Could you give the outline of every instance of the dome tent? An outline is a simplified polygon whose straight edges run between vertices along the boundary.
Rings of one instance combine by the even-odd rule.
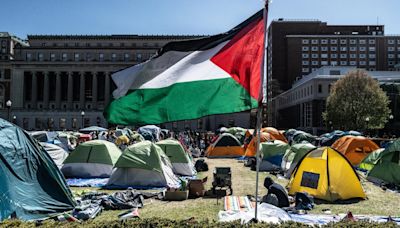
[[[53,161],[43,148],[32,138],[24,131],[18,127],[0,118],[0,174],[0,210],[0,220],[8,219],[13,213],[18,219],[29,220],[44,219],[59,213],[74,209],[75,203],[71,192],[66,184],[63,176]]]
[[[107,187],[112,188],[122,188],[131,187],[140,188],[163,187],[179,187],[180,183],[178,177],[173,173],[171,164],[169,159],[159,146],[149,141],[143,141],[130,146],[126,148],[116,163],[115,168],[107,184]]]
[[[332,143],[332,148],[333,148],[341,153],[350,161],[352,165],[356,166],[360,164],[363,159],[370,153],[371,153],[376,150],[379,149],[379,146],[371,140],[365,137],[359,136],[355,136],[347,135],[349,136],[344,136],[340,138],[333,144]]]
[[[186,176],[191,176],[196,175],[196,171],[191,159],[189,155],[184,149],[180,142],[174,139],[168,139],[157,142],[156,144],[161,147],[170,160],[172,164],[173,170],[175,174]]]
[[[289,194],[293,195],[298,192],[306,192],[316,198],[329,201],[344,200],[355,198],[367,198],[363,190],[358,176],[348,160],[340,153],[329,147],[322,147],[310,151],[298,163],[292,174],[288,185],[289,189]]]
[[[292,172],[295,168],[297,164],[304,156],[306,154],[310,151],[316,148],[315,146],[307,142],[306,142],[295,144],[290,147],[290,148],[285,154],[282,160],[282,170],[286,172],[284,177],[288,178],[290,177]]]
[[[50,156],[55,163],[59,169],[61,169],[63,165],[63,163],[68,156],[69,155],[67,151],[66,151],[62,148],[56,145],[48,143],[42,143],[44,142],[40,143],[46,151]]]
[[[102,140],[94,140],[82,143],[69,155],[69,156],[64,162],[64,164],[61,170],[66,177],[90,178],[101,177],[109,177],[112,171],[114,165],[121,154],[121,152],[118,147],[114,144],[110,142]]]
[[[208,147],[206,153],[207,157],[211,158],[222,157],[239,157],[244,155],[244,150],[239,141],[236,137],[231,134],[227,133],[222,133],[215,142]]]
[[[278,140],[273,140],[275,141],[261,143],[261,147],[262,161],[261,161],[259,170],[262,171],[273,171],[280,170],[283,156],[290,146],[286,143],[282,141]]]

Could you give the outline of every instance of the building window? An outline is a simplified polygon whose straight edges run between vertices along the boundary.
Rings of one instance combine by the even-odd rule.
[[[344,52],[342,51],[347,51],[347,47],[340,47],[340,51],[341,51]]]
[[[27,61],[31,61],[32,59],[32,54],[31,53],[27,53],[26,55],[26,59]]]
[[[309,54],[302,54],[302,58],[309,58]]]
[[[50,59],[51,61],[55,61],[56,60],[56,56],[55,53],[50,53]]]
[[[320,48],[316,46],[312,46],[311,49],[313,51],[318,51],[319,49]]]
[[[308,73],[309,72],[309,68],[302,68],[302,72],[304,73]]]
[[[388,47],[388,51],[391,52],[395,51],[395,48],[393,47]]]
[[[357,62],[355,61],[350,61],[350,65],[352,66],[356,66],[357,64]]]
[[[330,50],[333,51],[337,51],[337,47],[330,47]]]
[[[72,128],[75,129],[78,127],[78,122],[77,118],[72,118]]]
[[[318,61],[312,61],[312,65],[315,65],[313,66],[318,65]]]
[[[358,49],[362,52],[366,51],[366,47],[361,47]]]
[[[369,42],[369,44],[375,44],[375,39],[370,39]]]
[[[303,39],[302,42],[302,44],[309,44],[309,40],[307,39]]]
[[[328,44],[328,40],[326,39],[322,39],[321,42],[321,44]]]
[[[75,53],[74,56],[75,61],[79,61],[80,59],[80,54],[79,53]]]
[[[347,58],[347,54],[340,54],[340,58]]]
[[[388,54],[388,58],[391,59],[395,58],[395,55],[393,54]]]
[[[62,53],[62,59],[63,61],[67,61],[68,56],[67,53]]]
[[[92,60],[92,56],[91,53],[86,53],[86,59],[87,61],[91,61]]]
[[[358,42],[354,39],[350,39],[350,44],[356,44]]]
[[[347,61],[340,61],[340,65],[345,66],[347,65]]]
[[[321,61],[321,65],[325,66],[328,65],[328,61]]]
[[[330,42],[332,44],[337,44],[337,40],[335,39],[331,39]]]
[[[350,49],[349,47],[350,51],[356,51],[358,49],[355,47],[350,47]]]
[[[328,54],[321,54],[321,58],[328,58]]]
[[[331,56],[330,54],[331,58],[337,58],[337,54],[331,54]]]
[[[313,44],[318,44],[318,40],[314,39],[310,42]]]
[[[361,54],[360,53],[359,58],[366,58],[366,54]]]
[[[62,129],[66,129],[66,119],[64,118],[60,118],[59,121],[59,128]]]
[[[393,61],[389,61],[388,64],[389,66],[393,66],[394,64],[394,62]]]
[[[366,65],[366,61],[361,61],[359,63],[361,66],[365,66]]]
[[[111,57],[112,61],[116,61],[117,59],[117,54],[113,53],[112,53]]]
[[[321,51],[328,51],[328,47],[321,47]]]
[[[39,61],[43,61],[44,60],[44,56],[43,53],[38,53],[38,59]]]
[[[124,55],[124,59],[125,61],[129,61],[130,59],[130,54],[129,53],[125,53]]]
[[[347,40],[341,39],[340,42],[340,44],[347,44]]]
[[[353,59],[357,57],[357,55],[355,54],[350,54],[350,58],[354,58]]]
[[[369,47],[369,51],[375,51],[375,47]]]
[[[318,58],[319,57],[318,54],[312,54],[312,56],[311,54],[312,58]]]
[[[302,49],[302,51],[309,51],[309,47],[305,46],[303,46]]]
[[[364,39],[360,39],[359,42],[359,44],[366,44],[366,40]]]
[[[395,42],[395,40],[391,39],[389,39],[388,42],[388,44],[394,44]]]
[[[334,66],[338,65],[337,61],[331,61],[331,65]]]
[[[302,65],[309,65],[309,61],[302,61]]]
[[[136,56],[136,60],[138,61],[142,61],[142,54],[141,53],[137,53]]]
[[[318,84],[318,93],[322,93],[322,84]]]
[[[104,54],[103,53],[99,53],[99,61],[104,61]]]
[[[376,56],[375,54],[369,54],[369,58],[373,59],[377,57]]]
[[[369,61],[369,65],[374,66],[376,65],[376,62],[374,61]]]

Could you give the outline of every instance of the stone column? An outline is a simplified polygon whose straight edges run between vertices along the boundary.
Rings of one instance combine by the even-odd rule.
[[[110,101],[110,80],[111,74],[108,72],[104,72],[105,76],[105,91],[104,95],[105,101],[105,105],[109,105],[108,104]]]
[[[56,92],[55,96],[56,95],[55,99],[56,103],[56,108],[59,109],[61,108],[61,87],[64,86],[68,86],[66,85],[61,85],[61,72],[55,72],[56,82]]]
[[[32,108],[36,109],[37,107],[37,78],[36,73],[38,72],[34,71],[32,73],[32,83],[31,100]]]
[[[92,72],[92,77],[93,75],[92,82],[92,102],[93,106],[92,104],[93,109],[97,109],[97,101],[98,93],[97,89],[98,83],[97,78],[97,74],[96,72]]]
[[[85,72],[80,72],[80,97],[79,102],[80,100],[80,105],[81,109],[85,110]]]
[[[73,103],[73,79],[72,72],[66,72],[66,73],[68,77],[68,82],[67,99],[67,107],[68,109],[72,109]]]
[[[49,85],[49,72],[43,72],[44,76],[44,82],[43,91],[44,89],[43,94],[44,92],[43,96],[43,100],[44,106],[43,104],[44,109],[48,109],[49,107],[49,88],[50,90]]]

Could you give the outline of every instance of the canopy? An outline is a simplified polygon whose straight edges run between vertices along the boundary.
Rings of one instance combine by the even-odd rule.
[[[67,185],[63,176],[51,158],[41,146],[23,130],[16,126],[0,118],[0,184],[0,220],[8,219],[13,213],[18,219],[27,220],[43,219],[65,211],[71,210],[76,206],[71,192]]]

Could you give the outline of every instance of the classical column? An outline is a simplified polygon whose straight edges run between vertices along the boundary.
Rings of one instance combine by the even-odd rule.
[[[80,97],[79,102],[80,100],[80,105],[81,109],[85,109],[85,72],[80,72]]]
[[[98,88],[97,74],[96,72],[92,72],[92,99],[93,109],[97,109],[97,99],[98,95],[97,86]]]
[[[56,82],[56,91],[55,95],[56,95],[55,99],[56,103],[56,108],[59,109],[60,109],[61,105],[61,87],[64,86],[68,86],[66,85],[61,85],[61,72],[55,72]]]
[[[49,89],[50,91],[49,84],[49,72],[43,72],[44,76],[44,80],[43,93],[43,100],[44,106],[43,104],[44,109],[48,109],[49,105]],[[53,87],[52,89],[54,89]]]
[[[68,82],[67,99],[67,107],[68,109],[72,109],[73,97],[73,79],[72,72],[66,72],[66,73],[68,77]]]
[[[105,76],[105,90],[104,95],[105,101],[105,105],[109,105],[108,104],[110,101],[110,80],[111,74],[108,72],[104,72]]]
[[[36,73],[38,72],[34,71],[32,73],[32,82],[31,99],[32,106],[35,110],[37,107],[37,78]]]

